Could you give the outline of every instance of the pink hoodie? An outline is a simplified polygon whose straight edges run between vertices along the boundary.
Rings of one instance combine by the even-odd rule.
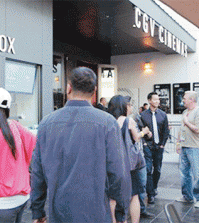
[[[16,150],[16,160],[15,160],[7,143],[3,135],[2,130],[0,130],[0,197],[5,197],[17,195],[26,195],[30,193],[30,182],[29,167],[32,157],[32,153],[35,146],[36,140],[36,136],[20,124],[19,122],[12,120],[9,125],[12,132],[15,140]]]

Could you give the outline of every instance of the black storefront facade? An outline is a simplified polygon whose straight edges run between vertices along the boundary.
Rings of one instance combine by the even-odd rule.
[[[100,97],[104,95],[101,90],[103,86],[101,79],[104,67],[109,70],[114,69],[115,65],[117,70],[117,64],[107,65],[111,63],[111,57],[121,55],[159,52],[165,55],[169,55],[174,54],[179,55],[185,59],[187,55],[196,51],[196,40],[152,0],[148,0],[138,1],[134,0],[126,1],[54,1],[54,5],[53,9],[54,13],[53,29],[54,37],[54,55],[58,54],[64,63],[65,71],[65,76],[75,66],[84,65],[92,68],[97,71],[99,83],[98,84],[98,90],[94,104],[98,101]],[[108,94],[112,95],[118,92],[116,89],[113,93],[109,92]],[[117,83],[118,77],[115,83],[115,88],[119,88]],[[111,98],[106,96],[108,100]]]
[[[35,129],[41,118],[54,110],[62,107],[67,99],[65,94],[66,82],[66,78],[71,69],[77,66],[88,66],[95,70],[99,79],[101,70],[111,71],[116,68],[111,64],[111,56],[140,53],[155,52],[161,52],[165,54],[180,54],[183,58],[188,54],[196,51],[196,40],[192,37],[181,27],[153,1],[149,0],[113,1],[101,1],[97,0],[91,1],[53,0],[22,1],[0,0],[0,15],[1,19],[0,34],[0,86],[6,88],[11,92],[13,100],[11,111],[12,118],[18,119],[22,124]],[[98,92],[92,102],[95,104],[102,94],[98,88]],[[117,77],[112,87],[117,93]]]

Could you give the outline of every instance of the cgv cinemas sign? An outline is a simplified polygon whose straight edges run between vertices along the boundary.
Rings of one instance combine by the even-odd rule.
[[[7,37],[4,35],[0,35],[0,52],[5,52],[15,54],[14,45],[15,38],[12,38],[8,36]]]
[[[187,57],[187,45],[184,43],[182,41],[172,34],[166,29],[160,25],[159,26],[158,34],[159,38],[159,41],[179,54],[185,57]],[[155,20],[154,20],[147,15],[146,13],[142,13],[140,9],[136,7],[135,8],[135,26],[138,28],[142,28],[145,33],[149,33],[150,30],[150,36],[153,37],[154,37],[155,27],[155,25],[158,25]]]

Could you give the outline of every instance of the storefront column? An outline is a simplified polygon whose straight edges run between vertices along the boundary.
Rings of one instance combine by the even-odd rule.
[[[53,94],[52,89],[53,85],[52,80],[52,66],[47,65],[43,65],[42,68],[41,74],[42,78],[41,88],[42,94],[42,117],[46,116],[48,114],[53,111]]]
[[[0,56],[0,87],[5,87],[5,57]]]

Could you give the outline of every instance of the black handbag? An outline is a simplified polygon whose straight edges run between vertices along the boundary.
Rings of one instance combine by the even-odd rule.
[[[125,146],[127,154],[129,160],[130,168],[131,171],[137,169],[144,167],[146,165],[143,157],[139,148],[139,143],[135,142],[131,136],[131,134],[129,128],[128,129],[129,123],[129,118],[126,118],[124,122],[121,130],[122,132],[123,139]]]

